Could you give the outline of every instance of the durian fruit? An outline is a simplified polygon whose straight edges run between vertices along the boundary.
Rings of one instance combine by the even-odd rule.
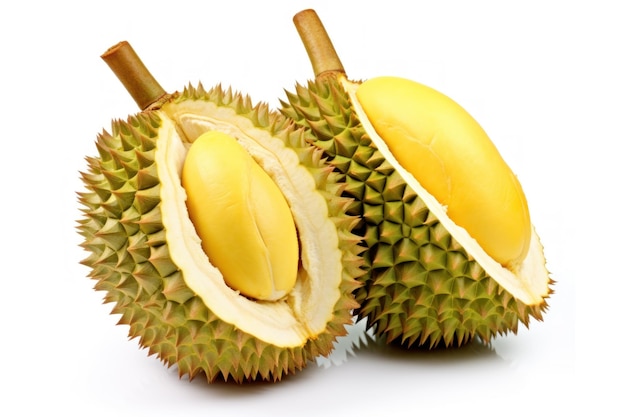
[[[457,346],[476,339],[488,343],[495,336],[517,331],[519,321],[528,327],[531,318],[542,320],[553,282],[546,268],[542,245],[531,223],[527,203],[519,182],[484,131],[462,107],[443,94],[416,82],[392,76],[376,77],[363,82],[349,79],[326,31],[315,10],[305,10],[295,15],[294,21],[312,64],[316,77],[305,85],[299,84],[281,102],[282,112],[307,128],[315,146],[322,150],[346,183],[345,195],[355,200],[348,210],[349,214],[359,216],[362,220],[355,230],[363,239],[366,274],[360,277],[362,284],[356,294],[360,307],[356,313],[378,337],[389,343],[425,348]]]
[[[193,378],[204,373],[208,381],[225,380],[239,383],[253,380],[276,381],[305,367],[309,361],[330,354],[336,338],[347,333],[347,327],[353,323],[354,295],[361,269],[359,238],[350,232],[357,221],[344,213],[349,200],[341,196],[343,185],[322,158],[322,152],[306,143],[302,129],[276,111],[270,112],[265,104],[252,105],[250,98],[218,86],[208,90],[190,85],[181,92],[166,94],[127,42],[121,42],[102,55],[143,111],[112,123],[111,134],[104,130],[96,140],[97,157],[87,157],[88,169],[81,175],[86,189],[78,194],[83,213],[78,225],[83,248],[90,253],[82,263],[91,268],[90,277],[96,281],[94,289],[106,292],[105,302],[114,303],[112,313],[121,315],[119,324],[129,325],[129,336],[168,366],[176,366],[180,375]]]

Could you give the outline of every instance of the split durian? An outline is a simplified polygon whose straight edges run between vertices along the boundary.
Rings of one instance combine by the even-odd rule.
[[[112,313],[121,315],[119,323],[129,326],[129,338],[137,338],[140,346],[191,379],[203,373],[209,382],[219,379],[241,382],[252,380],[276,381],[306,366],[309,361],[331,352],[334,342],[353,322],[354,294],[361,271],[357,236],[350,233],[356,221],[344,213],[349,200],[341,195],[343,185],[322,158],[322,152],[305,143],[303,130],[264,104],[252,105],[250,98],[219,86],[206,90],[200,85],[167,95],[127,42],[120,42],[102,56],[135,99],[142,111],[123,120],[113,120],[111,132],[103,131],[96,140],[97,156],[87,158],[88,169],[81,174],[86,189],[78,193],[83,213],[77,228],[84,239],[81,245],[90,254],[82,262],[90,268],[90,277],[96,281],[94,289],[106,292],[105,302],[114,303]]]
[[[362,219],[355,232],[363,237],[366,274],[359,278],[363,285],[355,293],[360,306],[356,313],[381,338],[390,343],[427,347],[460,345],[477,338],[487,343],[496,335],[517,331],[519,321],[528,327],[531,317],[542,321],[553,282],[546,268],[543,248],[531,222],[527,201],[517,178],[479,124],[458,104],[440,92],[414,81],[392,76],[378,77],[361,82],[349,79],[326,31],[315,10],[305,10],[295,15],[294,21],[312,64],[315,78],[305,85],[299,84],[281,102],[282,112],[308,129],[310,142],[323,151],[346,184],[345,195],[355,200],[347,212]]]

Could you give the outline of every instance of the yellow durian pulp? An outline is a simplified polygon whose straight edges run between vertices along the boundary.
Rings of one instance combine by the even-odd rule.
[[[397,77],[377,77],[363,82],[356,91],[356,96],[377,133],[381,136],[398,162],[408,171],[444,206],[449,217],[468,232],[493,259],[509,269],[515,269],[526,257],[530,245],[531,225],[527,202],[519,181],[482,128],[471,115],[453,100],[441,93],[420,83]]]
[[[182,178],[183,187],[187,190],[187,205],[191,218],[202,241],[203,248],[215,266],[221,270],[228,285],[249,297],[261,300],[277,300],[286,295],[294,286],[297,275],[299,254],[296,228],[288,205],[279,189],[269,176],[237,142],[235,138],[217,131],[209,131],[194,141],[188,152],[183,169]]]
[[[353,82],[342,76],[338,77],[348,93],[360,121],[376,146],[424,201],[446,228],[498,283],[517,298],[530,305],[540,304],[550,292],[542,245],[531,223],[527,201],[517,178],[479,124],[458,104],[438,91],[411,80],[395,77],[376,77],[363,82]]]

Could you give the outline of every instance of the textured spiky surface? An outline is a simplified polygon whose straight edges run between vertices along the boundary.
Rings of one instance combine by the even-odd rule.
[[[173,95],[172,105],[185,100],[209,100],[218,105],[235,109],[238,114],[281,139],[299,155],[302,164],[310,170],[318,189],[328,200],[329,213],[339,230],[344,265],[341,296],[335,306],[334,317],[323,333],[299,347],[283,348],[264,342],[219,319],[185,283],[184,274],[170,259],[169,248],[161,218],[160,184],[155,163],[155,143],[164,114],[161,110],[148,111],[129,117],[127,121],[113,121],[111,134],[105,131],[98,136],[96,144],[99,156],[87,158],[88,170],[81,175],[87,191],[79,193],[83,214],[78,226],[79,233],[85,238],[81,246],[91,254],[82,262],[91,268],[90,277],[96,281],[95,289],[106,293],[104,301],[115,304],[111,313],[121,315],[119,323],[129,325],[129,335],[169,366],[177,365],[180,376],[187,375],[191,379],[204,372],[209,381],[221,379],[239,382],[256,379],[275,381],[302,368],[316,356],[329,354],[336,337],[346,333],[345,325],[352,322],[352,310],[356,305],[352,293],[359,284],[354,278],[361,275],[358,238],[349,232],[356,220],[345,215],[346,199],[340,196],[343,185],[336,183],[336,174],[320,159],[322,153],[304,142],[302,130],[295,130],[293,123],[277,113],[270,113],[265,105],[252,106],[250,99],[217,86],[209,91],[189,86],[182,93]]]
[[[345,195],[355,199],[347,213],[362,217],[362,221],[355,231],[364,238],[365,251],[363,255],[368,273],[360,278],[364,285],[356,292],[357,300],[361,305],[358,314],[359,319],[368,318],[368,326],[373,327],[376,335],[390,342],[427,347],[462,344],[477,337],[487,342],[496,335],[517,331],[519,321],[527,326],[531,316],[540,321],[547,304],[528,306],[517,300],[492,279],[450,234],[394,168],[375,147],[353,110],[349,97],[335,74],[329,73],[309,82],[307,86],[297,85],[294,93],[287,92],[287,101],[282,102],[282,113],[309,128],[311,142],[325,152],[330,162],[344,177],[346,184]]]

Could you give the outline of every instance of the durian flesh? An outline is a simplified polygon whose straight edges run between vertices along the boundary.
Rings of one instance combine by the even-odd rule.
[[[346,199],[337,195],[340,191],[335,176],[320,159],[321,153],[304,143],[302,134],[285,118],[267,111],[265,106],[253,107],[248,99],[218,87],[207,92],[200,86],[175,94],[162,106],[130,117],[128,122],[116,121],[111,134],[103,132],[98,139],[99,158],[88,158],[89,171],[82,176],[88,191],[79,194],[85,216],[78,227],[85,240],[82,245],[91,255],[82,262],[92,268],[91,277],[97,281],[96,289],[107,292],[105,301],[115,303],[112,313],[121,314],[120,323],[129,325],[129,335],[170,366],[177,365],[180,375],[194,376],[204,373],[209,381],[221,378],[240,382],[253,379],[276,380],[303,367],[318,355],[326,355],[332,350],[334,338],[346,333],[345,326],[352,322],[352,309],[356,307],[352,292],[359,285],[352,277],[360,275],[357,240],[350,232],[355,221],[344,214]],[[203,250],[186,205],[187,192],[181,184],[181,174],[187,152],[193,141],[207,131],[219,131],[235,138],[274,181],[288,203],[297,230],[300,255],[295,286],[287,295],[276,301],[259,301],[244,296],[227,285],[222,274]]]
[[[435,90],[413,81],[396,77],[377,77],[361,83],[353,83],[345,78],[340,79],[350,97],[355,111],[376,147],[397,170],[410,187],[415,191],[449,232],[482,267],[507,291],[526,304],[541,304],[549,292],[543,249],[538,236],[530,224],[530,216],[525,196],[519,182],[479,124],[458,104]]]
[[[209,130],[194,140],[187,153],[182,169],[182,183],[187,195],[186,203],[189,215],[201,240],[202,247],[214,266],[218,268],[229,286],[247,296],[257,300],[275,301],[287,295],[295,285],[299,260],[299,248],[296,228],[289,205],[274,181],[254,160],[235,138],[219,131]]]
[[[509,269],[514,269],[525,258],[528,251],[531,232],[529,210],[523,190],[516,177],[484,130],[472,116],[449,97],[427,86],[404,78],[387,76],[369,79],[362,83],[351,83],[344,78],[343,83],[350,95],[356,111],[380,149],[396,161],[395,165],[403,168],[446,209],[446,213],[454,222],[467,230],[493,259]]]

